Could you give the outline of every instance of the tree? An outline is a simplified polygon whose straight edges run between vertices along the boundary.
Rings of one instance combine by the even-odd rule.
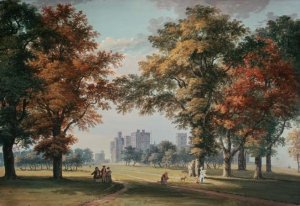
[[[124,160],[126,165],[130,165],[130,163],[133,159],[134,154],[135,150],[136,149],[131,146],[127,146],[129,147],[125,147],[125,149],[121,152],[122,154],[122,160]]]
[[[133,146],[129,146],[124,148],[126,149],[122,151],[122,160],[124,160],[126,165],[130,165],[130,162],[133,161],[133,165],[134,167],[136,163],[141,161],[142,159],[143,152],[140,150],[136,150],[138,149],[131,147]]]
[[[164,152],[164,155],[162,159],[162,163],[166,166],[164,167],[170,167],[170,166],[175,164],[178,158],[178,154],[177,156],[176,150],[170,149],[168,149],[168,150]]]
[[[121,59],[121,55],[103,51],[98,51],[97,44],[95,39],[98,35],[88,23],[86,17],[81,11],[77,12],[71,5],[63,5],[59,4],[56,8],[50,7],[43,8],[43,23],[54,35],[50,38],[43,40],[44,46],[34,52],[39,57],[30,63],[35,69],[39,78],[43,79],[43,84],[44,90],[35,95],[35,101],[32,106],[32,110],[37,120],[36,124],[37,136],[40,140],[35,150],[43,153],[49,158],[53,159],[53,176],[56,180],[62,178],[62,156],[70,149],[70,145],[76,141],[75,137],[68,133],[71,128],[75,126],[82,130],[88,129],[96,124],[101,122],[101,115],[96,111],[109,109],[109,102],[115,99],[114,85],[108,80],[108,76],[113,73],[113,67],[118,66]]]
[[[163,28],[158,30],[157,36],[150,36],[149,40],[154,48],[158,48],[159,52],[151,55],[144,61],[140,62],[141,75],[131,75],[124,77],[118,79],[120,93],[119,106],[118,108],[120,112],[128,112],[134,107],[140,110],[141,114],[151,114],[155,112],[162,112],[176,124],[180,127],[191,129],[193,147],[191,152],[203,163],[204,156],[212,152],[216,149],[216,145],[212,119],[213,113],[212,107],[218,98],[217,89],[221,85],[226,74],[225,62],[231,62],[236,61],[233,54],[237,44],[240,39],[247,31],[239,21],[234,20],[230,20],[229,16],[219,14],[216,9],[209,7],[204,7],[199,5],[192,8],[187,8],[186,13],[187,17],[176,22],[170,22],[166,23]]]
[[[293,69],[295,70],[297,77],[298,84],[300,84],[300,52],[299,54],[300,46],[300,19],[293,19],[289,16],[283,15],[274,20],[269,20],[266,26],[262,28],[257,29],[257,34],[264,38],[269,38],[273,40],[277,45],[281,53],[285,60],[289,62],[293,65]],[[298,97],[300,94],[300,87],[298,87]],[[299,121],[299,113],[298,115],[297,121]]]
[[[269,20],[266,27],[258,29],[257,32],[259,35],[265,38],[270,38],[276,43],[280,50],[282,55],[286,60],[291,61],[296,72],[298,81],[300,80],[300,56],[299,52],[300,48],[300,19],[293,20],[290,16],[281,16],[274,20]]]
[[[160,166],[158,167],[161,167],[161,163],[162,157],[160,153],[152,153],[149,158],[150,159],[148,159],[150,163],[152,163],[155,168],[157,164],[158,165]]]
[[[252,142],[256,144],[266,140],[268,127],[267,120],[274,118],[278,121],[282,122],[286,122],[295,116],[297,97],[297,84],[295,74],[290,64],[283,60],[275,44],[270,40],[257,39],[257,41],[262,41],[263,44],[247,54],[244,58],[244,63],[233,69],[229,83],[223,91],[223,99],[220,103],[216,105],[216,127],[219,131],[221,147],[222,147],[225,155],[224,164],[225,176],[230,176],[230,160],[233,154],[239,150],[238,146],[232,150],[231,145],[234,140],[239,142],[239,145],[241,145],[247,142]],[[255,178],[261,178],[261,152],[256,157],[256,169]],[[276,137],[283,133],[279,129],[279,133]]]
[[[290,156],[291,156],[297,161],[298,167],[298,172],[300,172],[300,130],[298,129],[293,129],[288,135],[288,140],[290,144],[289,151]]]
[[[17,177],[15,172],[13,148],[14,144],[21,143],[25,145],[31,142],[29,133],[25,123],[28,118],[28,105],[32,95],[40,88],[39,80],[35,77],[33,72],[27,62],[34,57],[31,51],[33,47],[36,46],[38,39],[42,32],[41,18],[36,9],[25,3],[13,0],[0,1],[0,144],[2,145],[6,179],[14,179]]]

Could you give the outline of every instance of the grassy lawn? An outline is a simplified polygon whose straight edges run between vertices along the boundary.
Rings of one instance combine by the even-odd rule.
[[[179,178],[186,174],[180,169],[174,169],[156,168],[144,166],[137,166],[111,165],[112,174],[114,181],[123,181],[127,186],[128,190],[124,193],[117,197],[114,201],[103,204],[106,205],[127,206],[154,205],[158,206],[188,205],[250,206],[254,204],[242,202],[219,197],[208,196],[200,192],[195,192],[167,187],[158,183],[163,172],[168,171],[170,179],[168,185],[173,185],[187,187],[195,189],[203,189],[223,192],[284,202],[300,204],[300,174],[293,170],[274,168],[273,174],[263,174],[267,178],[263,180],[252,180],[253,171],[250,165],[249,171],[241,171],[233,170],[234,177],[229,179],[221,177],[222,170],[207,170],[208,177],[205,184],[196,184],[194,178],[187,178],[186,182],[181,182]],[[93,182],[90,174],[93,168],[86,167],[74,172],[63,172],[65,179],[59,181],[55,181],[50,178],[52,174],[51,171],[22,171],[18,170],[17,173],[20,179],[12,181],[6,181],[0,178],[0,206],[12,205],[15,206],[24,205],[37,206],[41,205],[45,206],[58,205],[81,205],[86,202],[101,198],[105,195],[113,193],[123,187],[119,184],[107,185]],[[0,168],[0,176],[3,176],[3,168]]]
[[[233,170],[234,177],[229,179],[221,177],[222,171],[221,169],[217,170],[208,170],[207,173],[208,177],[206,180],[205,184],[195,184],[195,178],[188,178],[185,183],[180,181],[180,177],[184,175],[182,170],[174,170],[161,168],[139,167],[129,167],[119,165],[117,166],[112,166],[112,169],[116,178],[124,179],[125,177],[130,180],[136,179],[138,180],[147,179],[154,182],[159,180],[161,174],[165,171],[169,172],[170,182],[171,185],[176,185],[194,188],[198,188],[222,192],[242,195],[245,196],[255,197],[277,201],[291,203],[300,204],[300,174],[293,170],[274,168],[274,172],[270,174],[264,174],[265,179],[261,180],[252,180],[253,173],[250,169],[246,171],[241,171]]]
[[[96,183],[92,181],[89,170],[82,170],[77,172],[64,172],[65,179],[59,181],[55,181],[50,178],[51,174],[51,171],[16,171],[20,178],[21,179],[8,181],[6,180],[0,179],[0,205],[6,206],[25,206],[37,206],[44,205],[42,206],[62,205],[67,206],[80,205],[86,202],[101,198],[101,196],[112,193],[120,189],[123,186],[119,184],[108,185],[106,184]],[[3,176],[3,167],[0,170],[0,176]]]
[[[144,183],[135,181],[133,182],[128,181],[129,185],[128,191],[120,196],[114,201],[109,203],[103,204],[105,206],[150,206],[173,206],[177,205],[198,206],[205,206],[209,205],[216,206],[253,206],[253,204],[250,204],[227,199],[208,196],[197,192],[193,192],[181,191],[170,188],[166,186],[155,183]]]

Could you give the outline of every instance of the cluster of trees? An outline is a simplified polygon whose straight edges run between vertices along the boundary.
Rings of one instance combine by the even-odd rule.
[[[52,161],[53,177],[58,179],[62,177],[63,155],[69,151],[71,146],[77,139],[69,131],[75,127],[84,130],[101,122],[101,116],[97,111],[110,109],[109,103],[115,99],[115,86],[108,78],[119,65],[122,55],[115,53],[100,50],[96,38],[99,34],[88,24],[86,16],[80,11],[76,11],[73,6],[59,4],[55,7],[46,7],[39,11],[29,4],[14,0],[5,0],[0,2],[0,141],[3,151],[5,171],[5,178],[10,179],[16,178],[14,163],[13,145],[18,144],[24,146],[35,143],[34,150]]]
[[[22,170],[37,170],[37,169],[41,170],[45,169],[48,170],[52,168],[51,165],[51,160],[47,159],[44,158],[42,154],[37,154],[37,152],[32,150],[25,150],[27,151],[23,151],[17,156],[16,161],[17,166]],[[67,170],[76,170],[81,166],[89,164],[93,162],[93,152],[88,148],[84,149],[76,148],[78,149],[68,151],[68,153],[63,156],[63,161],[64,169]]]
[[[78,167],[82,167],[83,165],[87,165],[93,163],[94,161],[93,157],[93,153],[89,148],[83,149],[78,148],[74,150],[70,150],[63,158],[63,163],[65,171],[66,170],[76,170],[77,172]]]
[[[35,151],[29,150],[27,151],[22,151],[16,158],[16,165],[22,170],[42,170],[44,169],[49,170],[51,167],[51,162],[50,160],[46,160],[41,154],[39,155],[37,155]]]
[[[145,151],[139,150],[130,146],[125,148],[122,152],[122,159],[126,165],[130,165],[132,161],[134,166],[136,163],[140,163],[154,166],[165,167],[171,167],[173,166],[178,167],[178,166],[182,167],[186,167],[189,162],[194,158],[190,153],[190,148],[184,148],[178,149],[173,143],[169,141],[163,141],[156,145],[150,145],[150,148]]]
[[[221,14],[214,8],[197,5],[193,8],[187,8],[185,18],[175,22],[168,22],[154,36],[150,36],[149,40],[158,51],[139,63],[141,75],[132,74],[118,78],[116,81],[119,87],[118,112],[127,112],[135,108],[139,110],[141,114],[163,113],[181,128],[187,128],[191,130],[192,152],[203,166],[205,158],[215,153],[221,148],[224,162],[223,176],[231,177],[231,164],[233,156],[239,151],[240,163],[240,169],[245,169],[245,148],[251,148],[252,154],[255,158],[256,168],[254,178],[262,178],[261,161],[263,156],[267,157],[268,170],[271,171],[271,156],[274,148],[282,143],[282,133],[298,115],[297,111],[299,96],[299,42],[300,20],[294,20],[287,16],[283,16],[274,21],[269,21],[266,27],[251,33],[240,21],[232,20],[229,16]]]

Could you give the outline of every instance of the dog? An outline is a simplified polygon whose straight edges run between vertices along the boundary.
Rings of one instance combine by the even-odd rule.
[[[180,180],[185,182],[185,181],[187,177],[188,176],[184,176],[180,178]]]

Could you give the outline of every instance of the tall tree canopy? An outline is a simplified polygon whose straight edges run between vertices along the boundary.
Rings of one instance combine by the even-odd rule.
[[[228,69],[223,62],[233,63],[237,59],[233,58],[238,41],[243,37],[247,30],[239,21],[234,20],[230,20],[229,16],[220,14],[215,8],[200,6],[199,5],[192,8],[188,8],[186,12],[187,17],[176,22],[170,22],[166,23],[163,28],[158,30],[158,35],[148,37],[154,48],[158,48],[158,52],[151,55],[144,61],[140,62],[141,75],[131,75],[117,79],[120,86],[120,98],[119,112],[126,112],[130,110],[134,107],[138,108],[142,114],[150,114],[156,111],[165,113],[166,116],[171,119],[180,127],[190,128],[192,132],[192,152],[202,160],[205,155],[214,151],[215,147],[212,116],[212,106],[218,98],[217,90],[222,83]]]
[[[47,158],[53,159],[53,178],[62,178],[62,155],[68,151],[70,145],[75,142],[75,138],[72,134],[68,133],[71,128],[75,126],[81,129],[85,129],[98,123],[101,122],[101,115],[96,112],[100,109],[109,110],[109,102],[115,98],[114,85],[108,81],[108,76],[112,74],[115,66],[118,66],[122,56],[118,54],[98,50],[98,45],[94,38],[98,35],[88,23],[86,17],[81,11],[77,11],[70,5],[59,5],[55,8],[49,7],[43,9],[43,22],[47,28],[52,31],[54,35],[46,40],[41,50],[36,50],[37,59],[30,63],[43,81],[44,90],[38,93],[35,97],[35,104],[31,105],[36,120],[36,129],[38,137],[41,137],[39,144],[35,148],[36,150],[44,153]]]
[[[42,30],[41,19],[35,8],[34,8],[27,4],[12,0],[0,1],[0,143],[2,146],[4,158],[5,172],[5,177],[9,179],[15,178],[16,174],[14,166],[14,157],[12,149],[14,144],[20,142],[20,141],[25,144],[30,140],[28,131],[25,127],[25,122],[28,116],[28,109],[29,100],[34,92],[39,88],[39,80],[34,76],[33,72],[27,62],[34,57],[31,51],[34,46],[37,42]]]
[[[245,56],[242,64],[229,70],[229,78],[226,85],[222,90],[220,101],[216,104],[215,127],[220,138],[220,142],[225,155],[225,165],[223,175],[230,176],[230,160],[235,153],[244,142],[254,141],[261,146],[264,140],[266,147],[271,146],[279,140],[287,121],[295,117],[297,106],[297,82],[295,73],[292,66],[282,58],[277,46],[270,40],[265,40],[257,39],[261,46],[256,47],[256,49],[248,52]],[[270,130],[272,121],[276,121],[278,127],[276,132]],[[276,133],[276,136],[268,142],[268,138]],[[232,149],[233,140],[235,140],[236,147]],[[261,153],[257,157],[261,162]]]

